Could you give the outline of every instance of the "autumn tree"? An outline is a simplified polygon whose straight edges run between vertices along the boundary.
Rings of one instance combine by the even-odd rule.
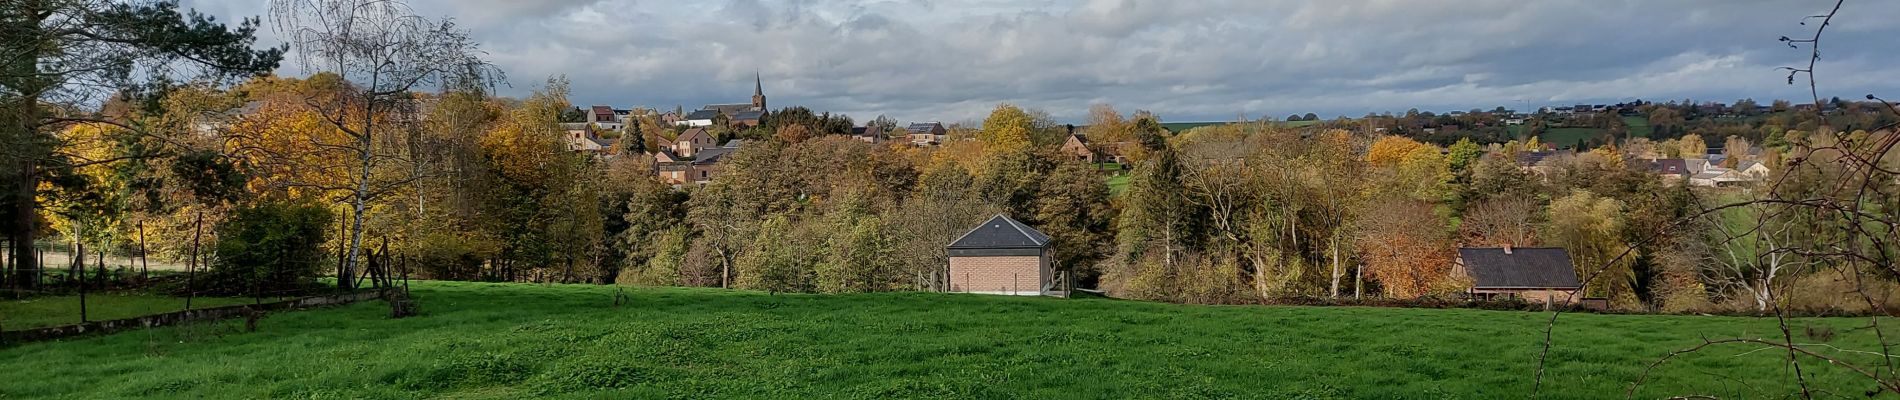
[[[371,202],[394,186],[401,186],[414,177],[390,177],[377,175],[378,164],[409,155],[378,149],[377,142],[394,133],[415,132],[420,108],[414,98],[414,90],[432,85],[454,88],[481,87],[500,77],[498,72],[482,58],[476,44],[451,22],[431,20],[417,15],[402,1],[378,0],[274,0],[271,4],[272,18],[306,71],[333,73],[342,84],[331,98],[315,99],[311,104],[324,123],[342,132],[348,141],[320,144],[351,152],[357,165],[345,190],[351,208],[348,256],[337,272],[342,277],[354,276],[361,257],[366,217]],[[340,286],[348,288],[353,280],[343,278]],[[566,107],[550,112],[555,120]]]
[[[74,123],[87,122],[133,128],[103,115],[82,111],[82,105],[124,92],[141,99],[158,99],[179,79],[201,79],[211,82],[272,71],[282,57],[282,49],[253,49],[257,19],[245,19],[232,28],[194,11],[179,12],[176,1],[128,2],[101,0],[39,0],[7,3],[0,11],[0,51],[8,55],[0,73],[0,141],[7,144],[0,152],[0,180],[8,184],[0,198],[8,241],[14,243],[10,259],[17,264],[15,280],[27,288],[37,284],[37,255],[27,243],[33,243],[39,234],[40,189],[56,171],[108,163],[116,159],[81,159],[55,151],[62,141],[55,134]],[[142,134],[168,134],[132,129]]]
[[[1621,237],[1624,227],[1624,203],[1615,199],[1599,196],[1588,191],[1577,190],[1570,194],[1553,200],[1549,207],[1549,223],[1544,232],[1546,242],[1566,249],[1571,256],[1579,277],[1588,279],[1585,295],[1606,296],[1621,305],[1628,305],[1636,300],[1632,286],[1636,277],[1628,259],[1619,256],[1626,246]]]
[[[1677,154],[1682,158],[1695,159],[1700,159],[1707,158],[1707,145],[1701,136],[1696,134],[1687,134],[1677,139],[1675,145]]]
[[[1368,275],[1379,283],[1386,297],[1411,298],[1431,293],[1452,290],[1450,270],[1453,257],[1445,220],[1434,212],[1431,203],[1397,197],[1389,197],[1372,204],[1366,212],[1366,219],[1379,222],[1362,227],[1355,238],[1355,245],[1366,265]]]
[[[984,121],[982,130],[978,132],[977,139],[985,145],[988,152],[993,154],[1022,153],[1028,151],[1032,145],[1032,135],[1035,128],[1035,119],[1022,108],[1007,104],[1000,104]]]
[[[1106,249],[1112,249],[1112,224],[1113,218],[1107,185],[1088,164],[1077,162],[1066,162],[1059,165],[1044,178],[1036,198],[1033,219],[1039,230],[1050,236],[1054,244],[1053,259],[1057,267],[1069,272],[1082,285],[1092,287],[1100,273],[1095,264],[1108,255]]]

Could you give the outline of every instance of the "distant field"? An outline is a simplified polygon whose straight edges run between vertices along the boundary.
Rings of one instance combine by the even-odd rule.
[[[1218,122],[1165,122],[1161,124],[1162,127],[1178,134],[1194,128],[1217,125],[1229,124],[1234,123],[1231,121],[1222,121]],[[1275,124],[1290,127],[1303,127],[1317,124],[1322,121],[1275,121]]]
[[[1581,140],[1594,139],[1607,131],[1603,129],[1593,128],[1552,128],[1543,133],[1539,137],[1540,141],[1546,143],[1553,144],[1561,148],[1566,148],[1574,146]]]
[[[709,289],[629,288],[624,306],[613,307],[614,286],[415,282],[421,316],[391,320],[382,302],[269,315],[250,333],[237,328],[242,322],[162,328],[0,349],[0,398],[864,398],[1306,398],[1525,398],[1531,391],[1547,313],[1467,310],[1176,305],[1106,299],[1061,299],[918,293],[795,295]],[[1669,352],[1698,344],[1702,337],[1775,337],[1777,324],[1766,318],[1577,314],[1562,317],[1541,392],[1544,399],[1621,398],[1647,364]],[[1747,347],[1718,347],[1664,364],[1634,398],[1704,395],[1720,398],[1780,398],[1795,392],[1784,353]],[[1863,319],[1797,319],[1796,335],[1809,328],[1831,331],[1833,336],[1796,338],[1858,351],[1872,344]],[[1803,364],[1811,386],[1829,393],[1856,394],[1869,388],[1840,368],[1813,362]],[[1828,355],[1867,363],[1866,354],[1830,350]]]
[[[1650,137],[1653,133],[1653,129],[1647,121],[1647,117],[1637,116],[1623,116],[1622,119],[1629,131],[1630,137],[1641,137],[1645,138]]]
[[[1111,196],[1116,196],[1121,194],[1127,190],[1129,183],[1130,175],[1125,174],[1108,177],[1107,182]]]

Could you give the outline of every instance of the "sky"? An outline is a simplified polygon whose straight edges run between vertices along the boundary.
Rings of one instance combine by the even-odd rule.
[[[1806,66],[1809,50],[1791,48],[1776,38],[1811,36],[1818,21],[1802,17],[1826,12],[1832,1],[1682,0],[1657,1],[1387,0],[1280,1],[1268,0],[791,0],[407,0],[418,15],[452,19],[479,41],[488,59],[508,74],[501,95],[524,97],[559,75],[572,82],[569,100],[578,105],[672,108],[749,101],[757,73],[772,107],[800,106],[849,115],[862,122],[883,114],[902,121],[974,122],[1002,102],[1042,110],[1063,122],[1081,122],[1092,104],[1108,104],[1125,113],[1148,109],[1167,121],[1216,121],[1316,113],[1325,117],[1502,107],[1528,111],[1541,106],[1649,100],[1809,99],[1806,85],[1789,86],[1783,66]],[[1821,96],[1859,99],[1868,94],[1900,98],[1900,26],[1889,21],[1900,12],[1900,1],[1849,1],[1824,36],[1819,76]],[[183,5],[228,21],[246,17],[268,18],[266,0],[183,0]],[[287,60],[279,74],[306,75],[297,62]],[[260,45],[280,44],[279,33],[266,27]]]

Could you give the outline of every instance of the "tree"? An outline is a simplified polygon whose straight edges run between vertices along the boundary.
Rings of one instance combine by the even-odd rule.
[[[1107,255],[1105,249],[1110,248],[1113,238],[1111,234],[1113,217],[1107,185],[1088,164],[1077,162],[1064,162],[1044,177],[1035,201],[1034,221],[1042,232],[1050,236],[1054,245],[1054,260],[1057,267],[1069,272],[1081,284],[1092,286],[1099,274],[1094,264]]]
[[[322,248],[331,216],[328,210],[318,205],[299,201],[269,200],[236,211],[231,218],[218,226],[217,261],[209,272],[210,292],[234,295],[247,293],[280,293],[301,288],[314,283],[325,255]]]
[[[451,89],[488,86],[500,73],[480,58],[478,46],[449,20],[436,21],[415,15],[410,6],[398,0],[272,0],[271,9],[274,21],[306,71],[333,73],[345,86],[334,97],[313,102],[323,121],[347,135],[349,142],[324,144],[352,152],[359,166],[351,176],[351,186],[336,189],[347,193],[351,219],[347,260],[339,267],[338,276],[352,277],[359,265],[368,204],[391,187],[408,183],[383,179],[375,174],[378,164],[394,155],[378,151],[376,143],[391,130],[402,132],[419,120],[412,91],[431,84]],[[339,286],[350,288],[352,279],[341,279]],[[558,118],[562,111],[554,111],[550,118]]]
[[[508,263],[528,268],[509,268],[503,279],[516,280],[525,272],[538,272],[537,278],[547,279],[557,275],[564,281],[576,276],[573,266],[598,254],[598,245],[604,241],[598,184],[585,156],[566,150],[558,120],[558,111],[568,106],[566,81],[551,79],[547,85],[505,116],[501,122],[481,139],[482,153],[498,182],[487,197],[502,226],[503,255]],[[555,265],[566,267],[559,270],[532,270]]]
[[[1369,275],[1382,286],[1385,296],[1399,298],[1411,298],[1434,292],[1449,290],[1450,267],[1453,258],[1451,244],[1448,239],[1445,221],[1434,212],[1431,204],[1414,200],[1393,197],[1374,203],[1366,212],[1366,219],[1378,223],[1370,223],[1360,229],[1355,242]]]
[[[1538,245],[1538,239],[1536,234],[1541,206],[1534,198],[1522,196],[1495,197],[1480,203],[1476,203],[1465,211],[1460,226],[1461,236],[1465,244],[1477,246],[1506,246],[1529,247]]]
[[[875,126],[880,128],[885,132],[895,132],[898,127],[898,122],[893,118],[881,114],[868,124],[870,126]]]
[[[1682,158],[1697,159],[1702,159],[1707,157],[1707,146],[1702,137],[1696,134],[1687,134],[1678,139],[1676,143],[1677,151]]]
[[[133,3],[102,0],[39,0],[7,2],[0,10],[0,52],[7,55],[0,67],[0,143],[8,144],[0,152],[0,180],[10,186],[0,190],[7,240],[14,244],[10,258],[17,264],[16,277],[27,288],[36,284],[38,260],[31,244],[37,238],[40,188],[53,171],[117,161],[80,159],[53,152],[60,141],[53,135],[75,121],[122,125],[101,115],[79,111],[84,103],[124,92],[146,101],[161,98],[177,77],[194,78],[212,82],[269,72],[282,58],[283,49],[252,49],[258,20],[246,18],[233,29],[197,12],[180,12],[175,1]],[[150,136],[165,132],[138,132]]]
[[[1616,199],[1599,196],[1589,191],[1575,190],[1569,195],[1553,200],[1549,207],[1549,224],[1544,235],[1548,243],[1565,248],[1571,256],[1579,277],[1589,279],[1586,295],[1606,296],[1622,305],[1632,304],[1636,299],[1633,290],[1635,276],[1628,259],[1619,257],[1625,246],[1621,236],[1624,228],[1624,204]]]
[[[1001,104],[985,119],[982,129],[976,137],[986,146],[986,151],[992,154],[1019,153],[1028,151],[1032,144],[1032,134],[1035,127],[1035,120],[1029,113],[1018,107],[1007,104]]]
[[[633,116],[623,126],[623,132],[620,139],[615,143],[619,147],[617,151],[619,155],[636,155],[643,154],[648,151],[646,143],[646,137],[642,127],[641,116]]]

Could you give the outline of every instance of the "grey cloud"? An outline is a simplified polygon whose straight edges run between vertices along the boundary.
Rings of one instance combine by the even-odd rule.
[[[867,119],[883,113],[904,120],[962,121],[979,118],[1000,101],[1041,108],[1064,120],[1079,120],[1091,102],[1110,103],[1124,110],[1147,109],[1177,121],[1269,116],[1314,112],[1329,116],[1420,109],[1443,110],[1649,99],[1796,98],[1806,90],[1787,86],[1775,67],[1805,62],[1805,53],[1787,48],[1774,38],[1807,34],[1799,20],[1824,5],[1747,1],[1403,1],[915,0],[853,1],[828,0],[695,2],[610,0],[528,1],[492,0],[412,0],[416,10],[455,18],[472,31],[513,81],[503,94],[524,95],[550,75],[566,75],[573,83],[574,103],[665,107],[746,100],[754,72],[761,74],[773,106],[801,105]],[[1830,34],[1822,78],[1825,94],[1846,97],[1900,90],[1890,39],[1900,31],[1878,17],[1900,14],[1900,2],[1851,3]],[[263,12],[255,0],[189,0],[186,4],[228,19]]]

